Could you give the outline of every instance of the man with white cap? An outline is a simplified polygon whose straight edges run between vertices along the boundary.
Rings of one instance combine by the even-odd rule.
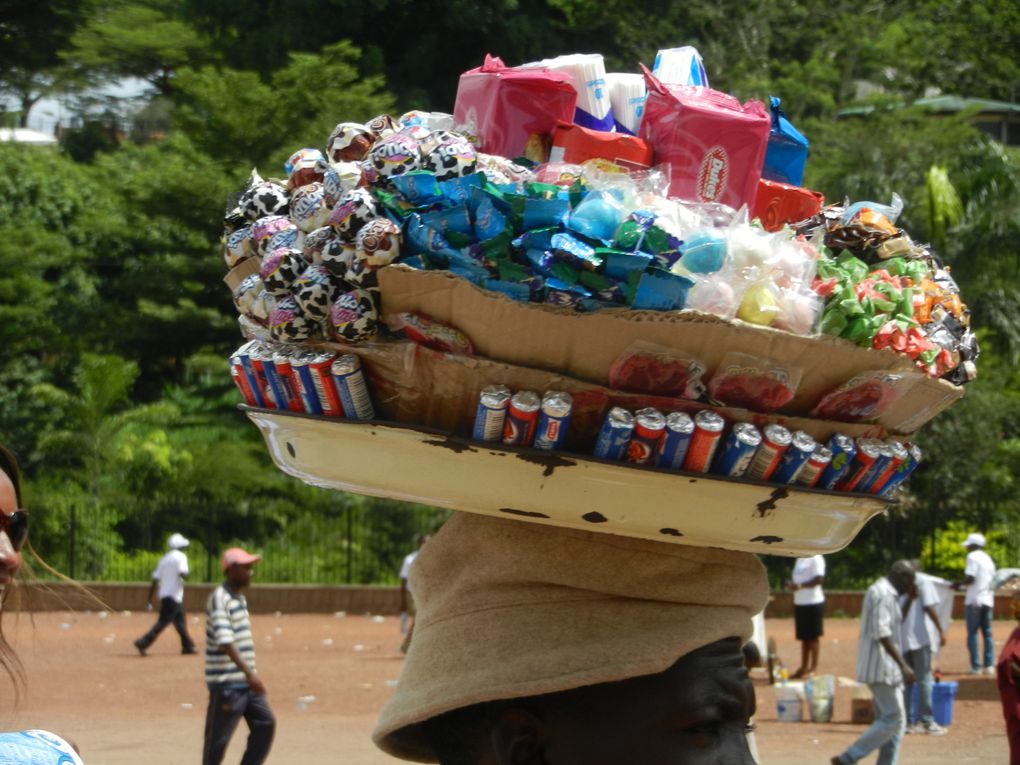
[[[421,551],[410,574],[418,604],[415,630],[395,694],[382,712],[373,739],[382,750],[401,759],[447,765],[710,765],[754,765],[745,736],[756,705],[741,648],[751,634],[751,618],[765,606],[768,585],[761,562],[752,554],[630,538],[457,512]]]
[[[971,674],[995,674],[995,661],[992,634],[992,615],[994,603],[994,592],[992,585],[996,570],[995,564],[985,551],[986,539],[982,533],[970,533],[962,544],[968,551],[965,564],[964,579],[953,586],[957,589],[966,586],[965,603],[965,610],[967,633],[967,644],[970,660]],[[984,645],[983,658],[978,651],[978,630],[982,633]]]
[[[184,580],[189,574],[188,558],[183,551],[189,544],[189,540],[179,533],[174,533],[168,539],[168,552],[161,558],[152,574],[152,579],[146,600],[147,607],[151,610],[153,596],[158,586],[160,607],[158,621],[144,636],[134,641],[134,645],[141,655],[145,656],[147,650],[167,625],[172,623],[180,637],[182,654],[196,654],[195,646],[187,631],[186,616],[183,606]]]

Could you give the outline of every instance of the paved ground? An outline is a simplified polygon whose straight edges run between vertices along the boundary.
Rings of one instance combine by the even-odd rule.
[[[29,678],[28,693],[12,711],[9,686],[0,682],[0,731],[44,727],[76,740],[88,765],[177,765],[199,762],[206,697],[200,656],[182,656],[172,630],[160,638],[146,658],[139,657],[130,642],[147,630],[154,618],[149,613],[109,614],[80,612],[9,616],[4,628],[25,663]],[[378,710],[392,692],[402,665],[396,619],[357,615],[265,615],[253,617],[260,671],[265,677],[271,702],[279,719],[278,737],[269,762],[278,765],[303,765],[308,762],[377,765],[397,762],[375,750],[368,737]],[[959,763],[1006,763],[1007,745],[993,678],[960,675],[966,665],[962,623],[953,623],[949,645],[940,664],[948,679],[960,682],[952,729],[946,737],[908,736],[901,751],[900,765],[955,765]],[[850,724],[850,694],[838,689],[832,724],[777,722],[773,691],[759,675],[758,742],[764,765],[824,765],[864,728]],[[856,620],[827,620],[822,653],[822,669],[838,676],[852,676],[858,625]],[[799,655],[791,620],[770,620],[767,626],[787,664],[795,666]],[[227,764],[238,763],[243,745],[243,724],[226,759]],[[1002,642],[1013,626],[1009,622],[995,623],[996,640]],[[191,630],[201,645],[204,628],[193,615]]]

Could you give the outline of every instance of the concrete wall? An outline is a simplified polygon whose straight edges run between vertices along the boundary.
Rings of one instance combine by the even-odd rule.
[[[249,608],[253,613],[333,613],[340,611],[356,614],[397,614],[399,607],[399,588],[391,586],[253,585],[247,593]],[[107,609],[116,611],[144,609],[149,584],[129,583],[94,583],[79,587],[64,583],[19,585],[21,591],[19,608],[34,611]],[[857,591],[826,591],[826,616],[859,617],[864,593]],[[185,609],[192,613],[204,611],[206,599],[213,586],[208,584],[190,584],[185,589]],[[784,618],[793,616],[792,592],[774,592],[765,613],[768,618]],[[1011,618],[1011,597],[996,597],[995,618]],[[953,615],[955,619],[964,619],[964,597],[960,592],[955,599]]]

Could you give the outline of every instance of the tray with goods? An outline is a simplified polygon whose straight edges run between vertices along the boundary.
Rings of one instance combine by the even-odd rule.
[[[958,399],[975,373],[978,350],[957,285],[932,250],[895,225],[901,201],[825,205],[820,194],[799,186],[807,144],[778,110],[711,90],[692,48],[660,52],[654,73],[607,75],[600,56],[566,56],[513,68],[494,58],[462,75],[453,115],[418,112],[338,124],[321,149],[304,148],[291,155],[281,181],[253,175],[225,219],[224,256],[245,342],[229,360],[247,415],[259,427],[279,468],[313,485],[543,523],[681,543],[792,555],[835,551],[849,543],[869,519],[887,508],[923,457],[911,434]]]

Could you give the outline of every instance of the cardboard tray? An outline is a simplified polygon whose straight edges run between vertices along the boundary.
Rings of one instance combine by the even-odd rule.
[[[248,417],[258,426],[279,469],[315,486],[544,524],[696,546],[708,546],[766,554],[801,556],[834,552],[848,545],[866,523],[893,503],[871,495],[827,491],[628,465],[572,454],[479,443],[434,429],[411,427],[389,422],[360,422],[242,406]]]
[[[790,415],[807,415],[823,395],[864,370],[915,370],[911,360],[890,350],[873,351],[830,336],[807,337],[689,310],[669,312],[613,309],[587,314],[541,305],[516,302],[503,295],[486,291],[448,272],[415,270],[398,264],[379,270],[383,314],[415,310],[463,331],[474,344],[476,355],[520,366],[549,370],[606,386],[610,366],[634,341],[642,340],[689,354],[703,361],[710,377],[728,350],[768,357],[803,369],[803,375],[795,399],[782,411]],[[963,388],[945,381],[924,377],[876,421],[888,433],[908,435],[963,396]]]

